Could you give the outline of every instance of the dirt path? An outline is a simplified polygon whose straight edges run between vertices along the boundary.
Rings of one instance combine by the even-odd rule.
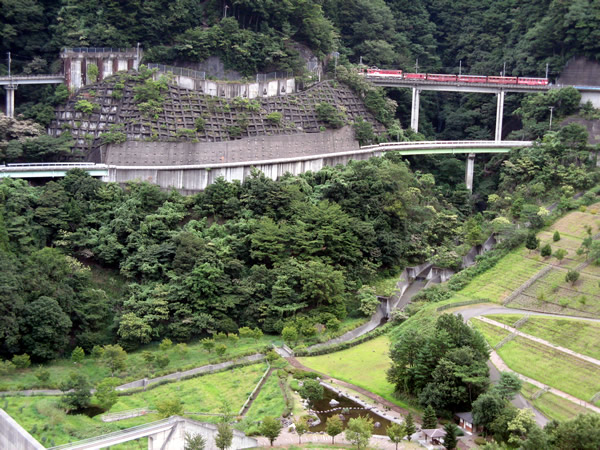
[[[374,401],[376,406],[382,406],[388,408],[392,411],[405,417],[409,412],[413,414],[415,421],[419,423],[421,422],[421,418],[413,412],[400,407],[397,405],[372,392],[358,386],[352,384],[332,377],[328,375],[305,366],[295,358],[291,357],[286,360],[294,367],[307,371],[318,373],[322,378],[327,379],[338,385],[357,392]]]

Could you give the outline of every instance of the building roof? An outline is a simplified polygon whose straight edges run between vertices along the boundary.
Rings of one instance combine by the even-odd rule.
[[[456,416],[462,419],[463,419],[463,421],[473,424],[474,423],[472,413],[470,412],[465,412],[461,413],[456,413]]]
[[[422,429],[423,433],[430,438],[443,438],[446,434],[446,432],[442,429],[437,428],[435,429]]]

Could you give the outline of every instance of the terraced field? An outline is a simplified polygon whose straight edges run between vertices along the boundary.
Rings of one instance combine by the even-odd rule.
[[[548,341],[555,345],[561,346],[582,354],[598,359],[600,359],[600,323],[591,322],[572,319],[565,319],[545,317],[530,317],[524,324],[519,327],[519,331]],[[511,326],[523,316],[521,315],[508,314],[506,315],[490,315],[486,317]],[[506,332],[502,328],[494,327],[501,332]],[[492,327],[494,325],[484,324]]]
[[[529,383],[523,383],[523,387],[521,391],[522,395],[526,398],[539,410],[548,418],[562,421],[571,419],[575,417],[579,414],[589,412],[587,409],[577,404],[549,392],[544,392],[536,398],[533,397],[541,390],[537,387]]]
[[[574,396],[585,401],[590,401],[600,390],[600,367],[564,353],[542,344],[518,336],[497,350],[498,354],[511,369],[519,373]]]
[[[512,333],[504,329],[482,321],[477,319],[471,319],[472,324],[484,337],[490,346],[493,348],[500,342]]]

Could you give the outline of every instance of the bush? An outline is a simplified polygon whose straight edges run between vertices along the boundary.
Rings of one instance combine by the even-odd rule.
[[[560,234],[558,230],[556,230],[553,235],[553,241],[556,242],[560,240],[561,238]]]
[[[12,362],[16,368],[20,369],[24,369],[29,367],[31,364],[30,356],[27,354],[23,354],[21,355],[14,355],[12,359]]]
[[[570,283],[573,284],[579,279],[580,275],[581,274],[577,271],[573,270],[569,270],[565,276],[565,281]]]
[[[95,111],[95,110],[100,108],[100,105],[88,101],[88,100],[83,99],[77,101],[74,107],[76,111],[79,111],[85,114],[90,114]]]
[[[271,112],[273,113],[269,113],[266,117],[266,121],[267,120],[272,123],[279,125],[281,122],[282,118],[282,114],[279,112]]]
[[[197,132],[203,132],[205,129],[205,120],[201,117],[199,117],[195,119],[195,128]]]
[[[318,104],[315,109],[316,111],[318,120],[325,123],[329,128],[334,128],[334,129],[343,127],[345,123],[344,119],[345,119],[344,115],[337,110],[336,107],[328,103],[323,102]]]
[[[552,251],[551,247],[549,243],[548,243],[544,245],[541,250],[541,256],[544,257],[548,257],[552,255]]]

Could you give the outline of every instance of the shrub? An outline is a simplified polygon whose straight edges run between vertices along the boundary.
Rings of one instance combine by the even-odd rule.
[[[84,350],[80,347],[77,347],[72,351],[71,356],[71,360],[75,363],[79,363],[84,360],[85,354]]]
[[[268,121],[278,125],[281,123],[282,118],[282,114],[279,112],[271,112],[273,113],[269,113],[266,117],[266,121],[267,119]]]
[[[99,72],[98,66],[96,64],[90,63],[92,64],[87,65],[87,78],[90,83],[94,83],[96,82],[98,78]]]
[[[14,363],[10,361],[6,360],[7,361],[0,361],[0,375],[4,375],[12,373],[15,369],[16,367]]]
[[[168,338],[164,338],[161,342],[159,346],[159,349],[164,352],[165,351],[169,350],[173,345],[172,341]]]
[[[340,128],[344,126],[345,122],[345,116],[336,109],[337,108],[329,103],[322,102],[318,104],[315,109],[317,116],[318,120],[325,123],[327,127],[334,128]]]
[[[77,101],[74,108],[76,110],[88,115],[95,111],[95,110],[100,108],[100,105],[88,101],[88,100],[83,99]]]
[[[203,132],[205,129],[205,122],[204,118],[200,117],[197,117],[195,120],[195,130],[198,132]]]
[[[570,282],[573,285],[579,279],[580,275],[581,274],[577,271],[573,270],[569,270],[565,276],[565,280],[566,282]]]
[[[560,240],[561,238],[560,234],[558,230],[556,230],[553,235],[553,241],[556,242]]]
[[[544,257],[548,257],[552,255],[552,251],[551,247],[549,243],[548,243],[544,245],[541,250],[541,256]]]
[[[16,368],[20,369],[24,369],[29,367],[31,364],[30,356],[26,353],[21,355],[14,355],[12,359],[12,362]]]

